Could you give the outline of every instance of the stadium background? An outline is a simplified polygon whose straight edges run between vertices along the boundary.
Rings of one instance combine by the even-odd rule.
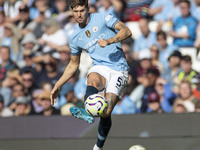
[[[128,150],[129,146],[140,144],[144,146],[148,150],[200,150],[200,132],[199,128],[200,124],[198,113],[170,114],[164,113],[162,114],[145,114],[117,115],[113,115],[113,126],[105,145],[105,150]],[[21,116],[19,117],[10,117],[6,118],[0,117],[0,150],[56,150],[67,150],[92,149],[92,147],[96,141],[98,118],[97,118],[95,123],[91,125],[85,123],[70,116],[53,116],[49,117],[39,116]],[[124,15],[124,20],[133,33],[133,40],[137,39],[141,34],[137,21],[142,17],[147,17],[147,11],[153,0],[129,0]],[[192,67],[199,72],[200,70],[200,52],[197,57],[197,47],[182,47],[178,49],[183,55],[187,54],[192,57]],[[151,31],[155,32],[159,22],[155,20],[151,16],[150,19],[149,27]],[[166,32],[169,30],[168,22],[165,22],[162,29]],[[84,76],[86,72],[85,67],[80,68],[81,72],[80,76]],[[91,62],[87,62],[86,59],[81,61],[88,67]],[[50,1],[50,5],[53,9],[55,6],[54,1]],[[168,37],[168,43],[172,43],[174,39]],[[95,3],[95,0],[91,0],[91,3]],[[0,7],[0,11],[4,8]],[[88,58],[86,55],[84,58]]]

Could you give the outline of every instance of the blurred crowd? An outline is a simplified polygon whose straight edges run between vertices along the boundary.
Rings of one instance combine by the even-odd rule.
[[[110,13],[126,24],[131,28],[131,23],[136,23],[141,34],[135,38],[133,33],[133,37],[125,40],[122,45],[126,58],[130,67],[129,74],[129,81],[127,87],[123,92],[120,100],[114,109],[113,114],[157,113],[189,113],[200,112],[200,66],[194,67],[194,57],[196,62],[200,62],[199,52],[200,46],[200,0],[96,0],[89,0],[90,10],[91,13],[100,12],[105,12]],[[56,104],[52,107],[50,103],[50,92],[53,86],[61,76],[70,59],[70,54],[69,39],[77,24],[69,9],[67,0],[0,0],[0,117],[42,115],[46,116],[57,115],[70,115],[69,110],[70,106],[76,106],[84,108],[83,98],[86,90],[86,80],[87,72],[92,64],[91,60],[86,53],[82,52],[80,68],[69,81],[61,88]],[[152,22],[157,22],[153,32],[148,25]],[[195,52],[195,56],[190,55],[191,47]],[[187,54],[183,53],[182,48],[185,48],[188,52]]]

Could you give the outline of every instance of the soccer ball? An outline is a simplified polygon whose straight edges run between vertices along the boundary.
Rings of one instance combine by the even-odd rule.
[[[145,150],[147,149],[140,145],[134,145],[130,147],[129,150]]]
[[[95,117],[98,117],[103,116],[103,115],[106,111],[108,107],[108,103],[104,97],[98,94],[94,94],[92,95],[91,95],[86,99],[85,104],[85,109],[87,113]]]

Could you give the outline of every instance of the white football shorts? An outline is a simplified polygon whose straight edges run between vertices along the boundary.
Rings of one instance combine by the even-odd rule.
[[[103,76],[106,80],[105,93],[113,93],[120,97],[123,90],[127,84],[128,82],[128,71],[117,71],[113,70],[106,66],[105,66],[98,65],[94,66],[89,70],[88,75],[93,72],[95,72]]]

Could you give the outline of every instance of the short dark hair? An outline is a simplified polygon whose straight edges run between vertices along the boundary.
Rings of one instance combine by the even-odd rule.
[[[179,0],[179,4],[182,3],[187,3],[190,8],[191,4],[189,0]]]
[[[158,36],[162,36],[166,41],[167,37],[167,36],[165,32],[164,31],[160,31],[158,32],[157,33],[157,38],[158,40]]]
[[[88,8],[88,0],[69,0],[69,6],[72,10],[74,7],[81,6],[86,6],[84,7]]]
[[[188,62],[192,62],[191,56],[187,55],[185,55],[180,59],[183,61]]]

